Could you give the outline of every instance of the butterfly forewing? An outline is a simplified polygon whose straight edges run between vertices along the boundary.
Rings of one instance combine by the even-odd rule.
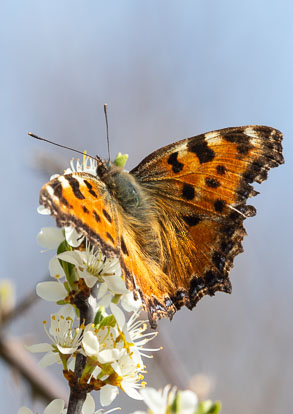
[[[119,255],[120,248],[119,247],[120,242],[117,230],[117,211],[105,184],[94,176],[90,174],[80,172],[76,173],[61,175],[43,186],[40,193],[40,203],[50,210],[52,215],[56,218],[58,226],[72,226],[80,233],[84,235],[92,244],[100,247],[107,256]]]

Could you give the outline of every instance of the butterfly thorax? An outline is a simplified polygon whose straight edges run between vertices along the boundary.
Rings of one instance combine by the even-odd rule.
[[[97,168],[97,174],[102,181],[106,184],[111,196],[115,198],[119,203],[125,212],[135,215],[135,212],[138,207],[141,207],[142,197],[142,192],[140,187],[134,177],[122,168],[117,166],[113,163],[102,160],[99,161]]]

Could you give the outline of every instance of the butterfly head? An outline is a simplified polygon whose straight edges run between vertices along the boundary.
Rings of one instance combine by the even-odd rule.
[[[115,164],[117,163],[102,159],[98,156],[96,156],[97,164],[97,175],[107,186],[110,192],[118,201],[125,211],[129,212],[136,208],[140,206],[141,202],[141,193],[139,185],[136,181],[134,177],[130,174],[122,167]]]
[[[102,159],[97,155],[96,154],[97,168],[96,167],[97,176],[103,181],[104,181],[103,179],[109,171],[112,163],[109,161],[104,160]]]

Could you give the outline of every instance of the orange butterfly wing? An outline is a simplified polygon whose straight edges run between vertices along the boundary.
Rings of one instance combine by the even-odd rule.
[[[255,215],[255,208],[246,204],[247,198],[257,194],[249,183],[255,181],[261,183],[266,178],[268,170],[283,163],[281,143],[282,135],[279,131],[268,127],[256,126],[229,128],[212,132],[180,141],[158,150],[146,158],[131,172],[156,202],[156,210],[159,217],[163,255],[160,273],[152,277],[152,286],[147,283],[145,269],[141,272],[137,261],[135,271],[136,285],[142,286],[143,297],[150,314],[150,319],[154,325],[157,318],[164,316],[170,316],[183,305],[192,309],[201,297],[207,294],[212,295],[217,291],[231,292],[231,285],[228,274],[235,256],[242,251],[241,241],[246,233],[242,224],[246,217]]]
[[[107,256],[118,256],[120,252],[120,242],[117,230],[117,211],[105,184],[93,175],[81,172],[77,172],[59,176],[43,186],[40,193],[40,203],[50,210],[52,215],[56,218],[57,224],[61,227],[72,226],[80,233],[86,237],[92,244],[100,247]]]

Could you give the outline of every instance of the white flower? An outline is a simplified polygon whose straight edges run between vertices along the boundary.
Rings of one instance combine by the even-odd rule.
[[[170,396],[169,398],[170,385],[168,385],[162,390],[157,390],[153,388],[146,388],[140,391],[141,395],[142,396],[144,401],[149,408],[153,413],[160,414],[166,414],[169,404]],[[174,401],[174,391],[171,391],[171,397]]]
[[[144,365],[142,360],[142,356],[148,356],[144,352],[159,350],[157,349],[147,349],[142,347],[156,335],[156,333],[144,333],[147,327],[145,321],[138,321],[139,313],[138,311],[132,315],[128,322],[125,322],[125,317],[121,309],[112,302],[110,308],[116,324],[113,327],[110,318],[110,326],[104,325],[99,326],[89,325],[85,327],[82,343],[83,350],[86,356],[98,362],[101,369],[96,373],[91,373],[94,377],[98,374],[106,383],[109,376],[109,363],[117,375],[116,379],[113,385],[109,382],[101,388],[100,393],[101,404],[104,406],[111,404],[118,394],[120,388],[130,397],[136,399],[143,399],[138,390],[145,386],[145,382],[143,382]],[[104,372],[103,364],[106,364]],[[103,317],[108,318],[106,313]]]
[[[74,307],[67,305],[61,308],[56,314],[51,315],[51,326],[49,332],[51,338],[55,343],[59,351],[63,354],[71,354],[75,352],[81,343],[81,339],[83,332],[82,328],[77,328],[73,329],[73,324],[75,317]]]
[[[100,409],[96,411],[95,406],[95,402],[92,396],[88,393],[85,401],[82,408],[82,414],[109,414],[117,410],[120,410],[120,407],[109,410],[105,411],[101,409]]]
[[[176,397],[176,414],[194,414],[198,401],[196,394],[189,390],[176,392],[176,386],[171,389],[171,385],[167,385],[164,389],[157,390],[153,388],[146,388],[141,390],[140,393],[145,403],[153,414],[165,414],[170,412],[170,408],[174,402]],[[147,413],[141,412],[136,412],[132,414],[145,414]]]
[[[65,277],[65,273],[63,268],[60,263],[59,259],[55,256],[49,261],[49,270],[50,276],[58,280],[63,279],[61,278]]]
[[[145,344],[153,339],[157,336],[158,332],[153,332],[143,333],[147,330],[147,325],[146,321],[138,320],[139,316],[139,311],[135,311],[131,316],[123,330],[126,340],[131,345],[131,350],[132,358],[136,358],[137,363],[141,363],[141,357],[152,358],[152,356],[144,353],[147,352],[152,352],[161,350],[161,348],[142,348]]]
[[[51,249],[55,249],[56,250],[59,246],[65,239],[64,233],[62,229],[54,227],[45,227],[40,229],[40,231],[37,236],[37,240],[40,245],[46,249],[51,250]]]
[[[39,214],[44,215],[50,215],[51,213],[49,209],[44,207],[45,206],[42,205],[38,206],[37,211]]]
[[[110,405],[114,400],[117,396],[119,392],[118,388],[109,384],[108,384],[101,388],[100,393],[100,404],[104,407]]]
[[[88,393],[85,401],[82,408],[82,414],[109,414],[117,410],[120,410],[120,408],[116,408],[106,411],[100,409],[96,411],[95,406],[95,402],[92,396]],[[65,403],[63,400],[59,399],[55,399],[46,407],[43,413],[44,414],[66,414],[68,409],[64,409]],[[34,414],[32,410],[31,410],[26,407],[22,407],[18,410],[18,414]]]
[[[141,388],[145,387],[145,382],[141,382],[143,376],[141,373],[142,369],[141,362],[139,364],[130,354],[126,354],[116,362],[111,365],[115,371],[121,378],[120,388],[130,397],[141,401],[142,397],[137,390]]]
[[[70,167],[72,168],[68,168],[65,172],[65,175],[74,172],[86,172],[95,176],[97,175],[97,163],[95,159],[88,157],[87,157],[85,153],[83,159],[82,164],[78,158],[76,161],[76,165],[74,165],[74,160],[73,158],[70,162]]]
[[[14,308],[15,304],[15,286],[14,284],[11,280],[7,279],[0,279],[0,320],[2,315],[6,314],[9,312]]]
[[[181,414],[194,414],[195,409],[198,403],[198,399],[196,394],[189,390],[184,390],[186,391],[178,391],[177,395],[179,412]]]
[[[132,291],[128,291],[128,292],[122,295],[120,302],[122,307],[128,312],[134,312],[141,308],[142,308],[142,302],[140,298],[139,297],[136,301],[134,298],[133,292]]]
[[[62,284],[58,282],[49,281],[47,282],[41,282],[37,284],[36,288],[36,292],[38,296],[47,301],[52,302],[56,302],[60,300],[62,300],[66,297],[68,292],[66,290],[63,284]]]
[[[129,293],[121,276],[121,270],[118,258],[111,259],[104,256],[101,251],[92,246],[86,241],[86,249],[83,251],[76,250],[72,251],[67,251],[57,255],[57,258],[72,264],[76,267],[79,277],[84,279],[88,287],[92,288],[97,282],[105,282],[108,289],[114,294],[118,294]]]
[[[68,244],[73,247],[79,247],[83,240],[84,240],[84,236],[77,232],[76,229],[70,226],[66,227],[64,227],[65,233],[65,238]]]
[[[51,402],[50,402],[48,406],[44,409],[43,414],[63,414],[63,410],[65,405],[64,401],[60,399],[56,399]],[[18,411],[18,413],[16,414],[34,414],[32,410],[31,410],[26,407],[21,407]]]
[[[60,309],[60,311],[55,314],[51,315],[51,326],[48,332],[45,323],[44,326],[45,330],[49,338],[52,342],[52,344],[44,343],[33,345],[27,348],[32,352],[46,352],[46,354],[39,363],[43,368],[54,363],[61,363],[61,356],[67,355],[70,356],[75,352],[76,352],[81,343],[83,331],[83,327],[73,329],[73,324],[75,316],[74,309],[69,304]]]
[[[83,336],[82,343],[83,348],[86,355],[97,360],[102,364],[108,364],[120,359],[121,357],[126,351],[123,347],[123,341],[118,339],[119,333],[116,327],[108,326],[104,326],[97,328],[91,325],[87,325]]]

